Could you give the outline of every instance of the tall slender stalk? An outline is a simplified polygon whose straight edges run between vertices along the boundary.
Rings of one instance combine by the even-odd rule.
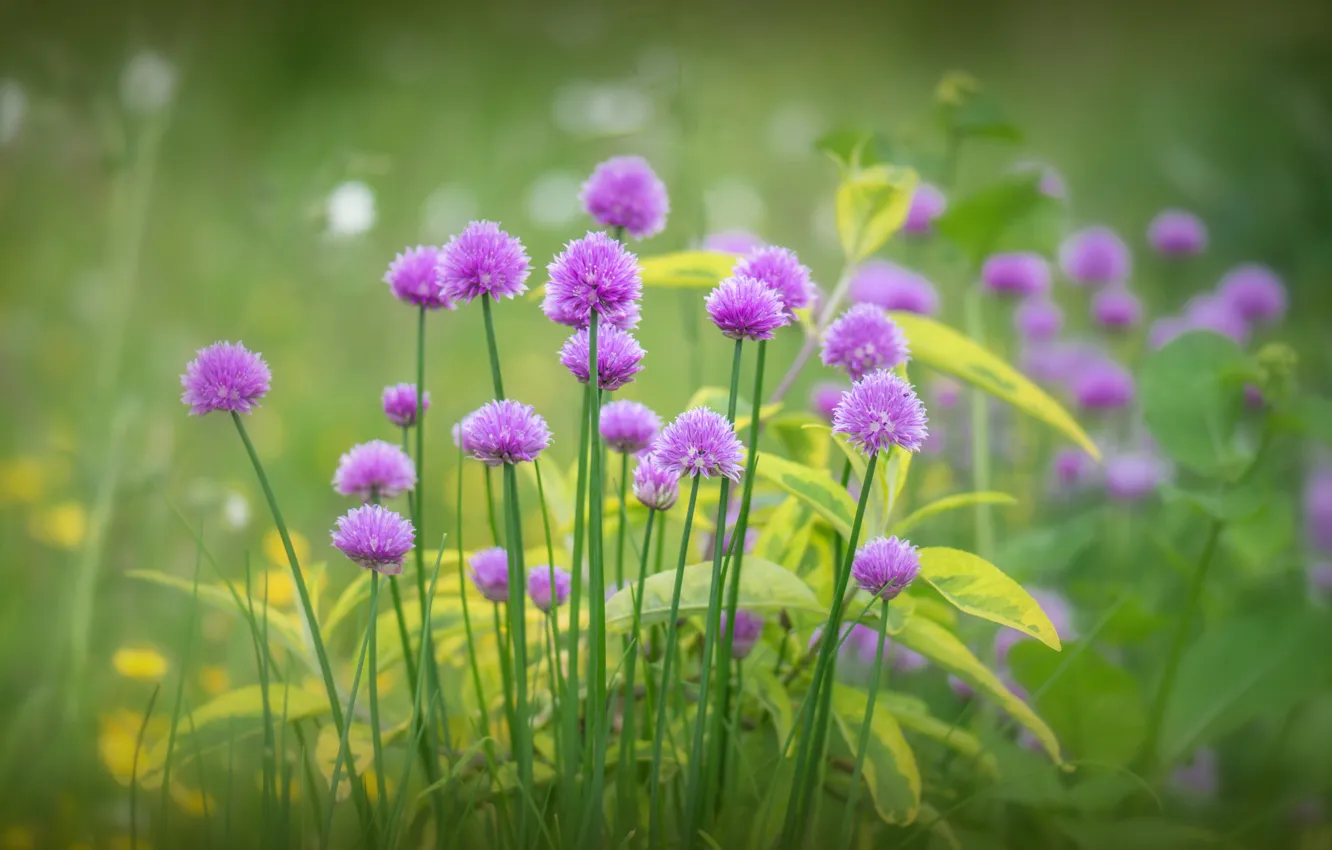
[[[653,527],[657,511],[649,508],[640,555],[640,567],[637,581],[633,588],[633,609],[631,638],[626,643],[625,678],[619,760],[617,771],[617,826],[615,838],[623,837],[637,822],[637,799],[635,789],[636,716],[635,695],[637,660],[644,650],[640,642],[641,628],[642,592],[648,573]]]
[[[482,293],[482,305],[485,328],[487,336],[490,366],[495,396],[497,400],[505,398],[496,338],[492,314],[491,299],[489,293]]]
[[[533,833],[530,807],[523,802],[523,796],[533,791],[533,761],[527,691],[527,647],[525,613],[525,577],[521,523],[516,471],[512,463],[503,466],[509,582],[508,622],[513,654],[514,724],[511,730],[511,746],[518,770],[519,798],[521,813],[518,819],[518,843],[521,848],[526,848]]]
[[[628,490],[628,469],[629,453],[625,452],[621,454],[620,474],[618,484],[618,516],[616,550],[616,589],[623,589],[625,581],[625,548],[628,520],[626,501]]]
[[[368,650],[370,673],[368,684],[373,760],[380,822],[384,822],[387,814],[387,793],[383,757],[382,730],[379,717],[377,626],[380,574],[374,570],[371,577],[371,605],[369,615],[368,638]],[[427,623],[422,629],[429,628]]]
[[[589,621],[587,726],[590,732],[588,744],[588,763],[584,768],[589,771],[587,814],[579,828],[583,846],[599,845],[602,819],[597,813],[602,805],[607,729],[605,597],[605,587],[602,519],[604,482],[603,456],[599,426],[600,404],[598,351],[599,315],[593,310],[589,325],[589,382],[593,396],[589,411],[589,476],[587,540],[589,567]]]
[[[568,744],[565,754],[564,792],[569,797],[565,820],[572,827],[577,824],[579,808],[577,797],[577,781],[580,774],[581,756],[577,708],[580,691],[579,680],[579,654],[581,638],[581,609],[583,590],[583,555],[586,530],[584,509],[587,489],[590,410],[594,400],[594,388],[590,381],[583,389],[575,498],[571,580],[570,614],[568,634],[568,671],[564,701],[570,707],[562,716],[565,737]]]
[[[463,475],[464,453],[460,445],[457,452],[459,460],[457,498],[455,524],[455,535],[457,542],[458,584],[461,610],[467,647],[468,660],[478,705],[480,726],[483,737],[489,737],[488,705],[482,683],[475,646],[476,642],[471,623],[467,589],[466,568],[462,531]]]
[[[851,846],[863,771],[879,688],[888,617],[888,600],[882,600],[874,663],[869,680],[866,710],[859,733],[851,782],[848,799],[844,810],[839,840],[837,846]]]
[[[971,435],[972,489],[977,492],[984,492],[992,489],[989,423],[989,398],[985,391],[977,388],[971,391]],[[977,554],[984,558],[992,558],[994,546],[993,514],[989,503],[979,501],[974,507],[974,518],[976,530],[975,545]],[[982,300],[983,294],[980,288],[973,286],[965,298],[967,333],[980,346],[985,346],[984,316]]]

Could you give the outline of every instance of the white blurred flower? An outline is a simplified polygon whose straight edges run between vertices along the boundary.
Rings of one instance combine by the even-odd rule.
[[[604,83],[574,82],[562,86],[556,93],[553,105],[553,118],[556,125],[565,132],[604,135],[623,135],[641,130],[652,118],[653,108],[651,101],[643,91],[633,85],[625,83]]]
[[[528,218],[537,225],[550,229],[562,228],[577,217],[581,211],[579,196],[583,182],[576,174],[560,171],[551,171],[539,176],[528,189],[526,204]]]
[[[27,109],[27,95],[20,83],[12,79],[0,80],[0,146],[6,146],[16,139],[21,128]]]
[[[226,495],[223,502],[223,515],[226,522],[232,529],[239,530],[243,529],[249,524],[251,517],[251,512],[248,500],[241,493],[234,491],[229,491]]]
[[[472,190],[462,184],[445,184],[438,187],[428,195],[422,206],[422,233],[424,240],[432,242],[444,242],[464,229],[468,223],[477,217],[479,204]]]
[[[808,157],[814,151],[814,145],[824,129],[824,123],[820,114],[812,106],[802,103],[790,103],[781,107],[771,116],[768,127],[768,146],[772,152],[782,157],[794,160]]]
[[[704,191],[704,202],[708,232],[736,229],[761,232],[765,209],[761,194],[752,184],[736,179],[725,179],[714,184]]]
[[[176,83],[176,69],[170,62],[154,51],[144,50],[133,56],[127,64],[121,76],[121,97],[125,107],[134,112],[145,114],[158,111],[169,104],[174,94]]]
[[[374,191],[365,183],[357,179],[339,184],[328,196],[325,208],[328,236],[336,238],[354,237],[368,231],[376,222],[376,209]]]

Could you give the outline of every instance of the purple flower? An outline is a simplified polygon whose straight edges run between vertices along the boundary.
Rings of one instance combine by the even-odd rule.
[[[1084,450],[1074,447],[1064,447],[1057,452],[1053,461],[1053,474],[1057,488],[1064,491],[1079,489],[1089,483],[1096,471],[1096,462]]]
[[[1230,305],[1235,312],[1249,322],[1268,323],[1279,321],[1285,314],[1287,307],[1287,296],[1284,284],[1272,269],[1258,264],[1247,264],[1236,267],[1224,275],[1217,288],[1219,298]]]
[[[468,437],[467,432],[467,425],[472,415],[473,414],[469,414],[451,427],[451,434],[454,445],[462,449],[463,453],[467,455],[471,455],[475,452],[475,447]]]
[[[734,528],[734,523],[738,520],[741,503],[737,500],[731,500],[728,505],[727,513],[725,519],[726,531],[723,543],[723,552],[729,554],[733,552]],[[704,560],[710,560],[716,552],[714,548],[716,536],[714,532],[702,532],[700,536],[700,546]],[[759,536],[758,530],[752,527],[746,529],[744,541],[744,554],[750,554],[757,543]]]
[[[736,274],[721,281],[707,296],[705,303],[709,317],[725,336],[738,340],[766,340],[772,338],[776,330],[790,323],[790,316],[784,309],[782,299],[778,292],[757,279]]]
[[[697,407],[684,412],[663,430],[654,445],[653,452],[660,464],[682,476],[710,478],[719,474],[738,482],[742,473],[741,464],[744,454],[744,449],[731,424],[725,417],[706,407]]]
[[[844,394],[848,391],[849,387],[842,384],[831,382],[824,382],[816,385],[811,391],[809,398],[809,405],[813,411],[831,424],[834,413]]]
[[[412,549],[414,542],[414,529],[411,523],[396,513],[379,505],[365,505],[350,510],[336,521],[336,528],[331,534],[333,545],[359,566],[390,576],[401,574],[403,558]]]
[[[677,502],[679,487],[679,472],[663,464],[653,452],[640,458],[634,474],[633,489],[635,497],[646,507],[656,510],[668,510]]]
[[[413,462],[401,448],[382,440],[373,440],[355,446],[341,456],[333,480],[335,492],[345,496],[355,496],[365,501],[393,498],[415,487],[416,477]]]
[[[788,316],[793,316],[794,311],[810,304],[813,289],[810,279],[810,270],[800,263],[795,253],[785,248],[772,246],[758,248],[740,260],[735,266],[733,276],[754,278],[772,289],[777,293]]]
[[[181,377],[181,384],[184,389],[180,400],[190,408],[190,415],[202,415],[218,410],[249,414],[270,389],[271,373],[261,355],[248,351],[242,343],[223,342],[215,343],[198,351],[196,357],[187,364],[185,373]]]
[[[1204,748],[1197,751],[1192,762],[1175,769],[1170,775],[1169,783],[1173,790],[1182,795],[1202,801],[1214,798],[1219,790],[1220,782],[1218,761],[1215,751],[1209,748]]]
[[[600,316],[602,323],[608,323],[627,331],[637,325],[639,318],[638,300],[641,295],[642,284],[636,257],[615,240],[603,233],[590,231],[586,236],[568,243],[565,248],[548,266],[549,277],[542,309],[552,321],[578,328],[587,328],[594,312]]]
[[[473,221],[444,247],[441,254],[441,271],[444,289],[455,302],[469,303],[474,299],[488,294],[492,299],[513,298],[527,290],[525,282],[530,272],[530,261],[520,240],[501,230],[497,224],[489,221]]]
[[[1166,209],[1157,214],[1150,223],[1147,232],[1148,241],[1159,254],[1169,258],[1176,258],[1197,255],[1203,252],[1207,246],[1208,236],[1206,227],[1198,217],[1187,211],[1175,209]]]
[[[1019,360],[1023,372],[1038,380],[1049,383],[1069,383],[1091,366],[1104,361],[1105,355],[1096,347],[1082,341],[1052,340],[1044,342],[1030,342],[1022,349]]]
[[[1223,335],[1242,345],[1247,343],[1251,330],[1249,322],[1237,309],[1231,301],[1218,295],[1199,295],[1189,300],[1185,307],[1185,330],[1207,330]]]
[[[1162,462],[1152,453],[1145,451],[1138,451],[1112,455],[1105,460],[1104,478],[1107,492],[1110,497],[1119,501],[1140,501],[1153,493],[1164,479],[1166,471]]]
[[[1246,383],[1243,388],[1243,396],[1245,407],[1251,410],[1261,410],[1266,404],[1266,400],[1262,390],[1259,386],[1253,383]]]
[[[1120,330],[1129,328],[1137,324],[1141,317],[1142,310],[1140,301],[1127,287],[1120,285],[1110,285],[1098,291],[1092,299],[1091,312],[1095,322],[1108,329]]]
[[[947,683],[950,689],[959,700],[968,701],[975,697],[976,693],[974,688],[968,683],[953,675],[947,676]]]
[[[1033,252],[1008,252],[989,255],[981,269],[982,284],[995,293],[1022,297],[1046,293],[1050,290],[1051,276],[1048,262],[1041,256]]]
[[[929,662],[926,657],[917,652],[899,644],[894,643],[889,640],[888,645],[885,647],[889,661],[894,671],[904,674],[917,672],[927,667]]]
[[[1033,296],[1022,301],[1013,312],[1013,326],[1026,340],[1039,342],[1050,340],[1057,336],[1063,324],[1063,312],[1052,300],[1043,296]]]
[[[893,600],[918,576],[920,566],[918,549],[907,541],[892,536],[875,538],[859,548],[854,557],[851,568],[851,575],[861,589],[882,600]]]
[[[635,376],[642,368],[641,363],[645,353],[633,336],[611,325],[599,327],[598,334],[597,367],[599,388],[605,391],[614,391],[632,382]],[[589,328],[583,328],[576,331],[566,341],[560,352],[560,361],[582,384],[589,381]]]
[[[758,236],[745,231],[733,230],[710,234],[703,240],[702,249],[708,251],[741,255],[747,255],[763,247],[765,243]]]
[[[918,184],[913,194],[903,229],[906,234],[915,235],[927,235],[932,232],[934,220],[941,216],[947,207],[946,199],[943,193],[934,185],[922,182]]]
[[[1064,200],[1069,196],[1066,184],[1059,172],[1052,166],[1046,163],[1030,161],[1025,161],[1014,164],[1010,170],[1019,173],[1039,172],[1040,176],[1038,190],[1046,196],[1060,200]]]
[[[961,386],[955,381],[947,377],[935,379],[932,386],[935,403],[943,409],[950,409],[956,406],[960,400],[961,394]]]
[[[443,279],[441,255],[439,249],[429,246],[418,246],[405,249],[395,257],[383,279],[389,285],[394,296],[400,300],[428,309],[452,309],[456,307],[445,288]]]
[[[871,259],[860,265],[850,282],[849,293],[851,300],[856,303],[869,303],[887,310],[899,310],[927,316],[934,316],[939,310],[939,296],[933,284],[920,274],[903,266],[885,260]]]
[[[1112,229],[1102,226],[1093,226],[1074,233],[1063,242],[1059,250],[1059,264],[1064,276],[1074,283],[1088,285],[1100,285],[1121,282],[1128,277],[1131,267],[1131,256],[1127,245]]]
[[[1320,561],[1309,565],[1307,572],[1309,591],[1312,596],[1321,601],[1326,601],[1332,597],[1332,561]]]
[[[470,447],[473,457],[491,466],[533,461],[549,444],[552,435],[543,417],[536,413],[533,407],[516,401],[506,399],[489,402],[465,418],[462,424],[462,440]]]
[[[600,433],[607,446],[612,450],[626,454],[636,453],[649,447],[661,426],[661,421],[657,414],[641,403],[628,400],[617,400],[603,406],[600,413]]]
[[[384,413],[393,424],[403,428],[413,427],[418,421],[417,400],[417,386],[411,383],[399,383],[385,388],[382,398]],[[430,395],[427,390],[422,396],[422,406],[424,411],[428,411],[430,404]]]
[[[732,639],[731,656],[737,660],[743,660],[751,653],[761,635],[765,620],[761,614],[743,609],[737,609]],[[724,633],[728,626],[727,612],[723,611],[720,618],[721,629]]]
[[[911,452],[919,450],[927,433],[926,411],[911,385],[893,373],[880,369],[865,377],[846,394],[835,411],[833,432],[846,435],[850,443],[868,455],[874,455],[896,446]]]
[[[624,229],[637,240],[654,236],[664,229],[669,208],[669,201],[665,186],[643,158],[635,156],[612,157],[598,165],[583,186],[580,198],[585,210],[603,226]]]
[[[1062,640],[1067,640],[1076,636],[1073,624],[1073,609],[1066,598],[1057,591],[1041,588],[1029,588],[1029,593],[1043,611]],[[1030,635],[1015,629],[1001,628],[995,637],[994,650],[997,662],[1004,663],[1012,647],[1022,641],[1031,639]]]
[[[530,569],[528,576],[528,595],[539,610],[548,614],[567,600],[571,590],[572,578],[569,572],[558,567],[553,568],[548,565],[539,565]]]
[[[1109,360],[1104,360],[1089,365],[1073,377],[1071,391],[1078,404],[1085,410],[1098,410],[1119,409],[1127,406],[1133,401],[1135,394],[1135,384],[1132,374],[1119,364]]]
[[[1324,466],[1314,469],[1305,484],[1303,498],[1305,531],[1310,544],[1317,550],[1327,553],[1332,553],[1332,467]]]
[[[846,370],[852,381],[857,381],[874,370],[894,368],[907,360],[909,355],[908,344],[898,325],[878,307],[871,304],[857,304],[848,309],[829,326],[824,336],[821,358],[824,365]]]
[[[508,555],[502,547],[493,547],[473,553],[468,559],[471,581],[484,598],[494,603],[500,603],[509,601],[508,566]]]
[[[1148,339],[1149,347],[1153,350],[1159,349],[1189,330],[1188,321],[1180,317],[1166,316],[1155,321],[1149,330]]]

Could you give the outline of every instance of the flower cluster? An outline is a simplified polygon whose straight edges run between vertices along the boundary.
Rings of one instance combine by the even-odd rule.
[[[203,415],[217,410],[250,414],[270,388],[271,374],[269,368],[260,355],[247,350],[242,343],[219,342],[198,351],[197,356],[187,364],[186,371],[181,377],[183,403],[190,407],[190,415]]]
[[[742,473],[741,465],[744,449],[731,424],[725,417],[706,407],[691,408],[681,414],[663,430],[654,445],[653,452],[657,462],[681,476],[712,478],[719,475],[738,481]]]
[[[611,325],[598,329],[597,356],[598,387],[603,391],[612,392],[632,382],[635,376],[642,368],[642,362],[645,352],[632,335]],[[560,361],[581,384],[589,382],[590,328],[583,328],[576,331],[566,341],[560,352]]]
[[[341,456],[333,480],[334,489],[341,495],[357,497],[365,501],[376,501],[380,499],[391,499],[416,487],[416,477],[413,462],[400,447],[381,440],[374,440],[355,446]]]
[[[898,325],[877,306],[870,304],[858,304],[848,309],[829,326],[824,336],[821,358],[824,365],[844,369],[852,380],[856,381],[877,369],[891,369],[905,362],[909,355],[908,344]]]
[[[401,574],[403,558],[413,548],[415,532],[411,523],[396,513],[379,505],[371,504],[352,509],[336,521],[336,527],[332,534],[333,545],[359,566],[390,576]]]
[[[911,385],[890,371],[878,370],[859,381],[843,397],[834,413],[833,432],[847,436],[849,442],[867,454],[874,455],[896,446],[912,453],[919,450],[927,434],[925,409]]]
[[[586,328],[595,313],[601,321],[627,331],[637,326],[640,314],[638,300],[641,295],[642,285],[636,257],[615,240],[603,233],[590,231],[584,237],[568,243],[565,248],[548,266],[549,280],[541,308],[552,321],[577,328]]]
[[[385,387],[382,398],[384,413],[393,425],[403,428],[413,427],[417,423],[419,416],[417,407],[418,393],[416,385],[409,383],[401,383]],[[422,394],[421,414],[428,410],[430,405],[430,395],[428,391]]]
[[[474,458],[492,466],[534,461],[551,442],[551,434],[544,418],[535,412],[533,406],[506,399],[490,402],[467,416],[461,424],[461,444]]]

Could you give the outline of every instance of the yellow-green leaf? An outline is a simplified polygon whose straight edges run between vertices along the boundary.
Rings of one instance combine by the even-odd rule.
[[[1014,497],[1006,493],[995,491],[979,491],[951,495],[936,500],[914,511],[892,527],[892,534],[902,536],[926,520],[948,511],[979,504],[1015,505],[1017,501]]]
[[[925,547],[920,550],[920,578],[929,583],[947,600],[963,612],[1015,629],[1038,640],[1057,651],[1061,648],[1060,638],[1049,618],[1027,591],[1015,581],[992,564],[969,552],[945,547]]]
[[[813,591],[791,571],[763,559],[747,556],[744,561],[739,590],[739,607],[760,611],[776,611],[784,608],[823,611]],[[669,617],[676,572],[669,570],[649,576],[643,586],[641,620],[644,625],[666,621]],[[708,608],[713,565],[709,562],[685,567],[679,609],[680,616],[705,615]],[[632,628],[633,601],[631,593],[638,591],[632,586],[619,591],[606,602],[606,628],[622,632]]]
[[[875,165],[849,174],[838,188],[835,202],[836,224],[843,251],[849,263],[856,263],[877,251],[904,223],[918,179],[913,169],[884,165]]]
[[[983,773],[992,778],[998,777],[997,764],[992,754],[986,752],[979,739],[956,724],[945,721],[931,714],[927,703],[917,697],[897,692],[885,691],[877,696],[878,703],[893,716],[904,729],[922,735],[956,751],[978,766]]]
[[[685,410],[697,407],[708,407],[720,414],[726,415],[729,401],[729,390],[721,387],[705,386],[695,392],[685,406]],[[736,409],[735,430],[743,432],[749,424],[753,405],[746,399],[738,396]],[[762,422],[767,422],[783,408],[780,403],[760,406],[760,417]]]
[[[1099,460],[1101,455],[1095,444],[1064,407],[1014,368],[960,332],[929,318],[895,310],[890,314],[901,328],[909,342],[913,359],[941,371],[962,379],[1055,428]]]
[[[703,251],[683,251],[640,258],[639,266],[644,286],[700,288],[711,288],[721,280],[731,275],[734,264],[741,258],[737,255],[721,252]]]
[[[774,417],[766,423],[767,431],[780,441],[785,450],[785,456],[794,461],[815,469],[826,469],[829,461],[831,442],[829,435],[830,430],[824,422],[813,414],[805,411],[790,411]]]
[[[764,527],[752,552],[754,556],[795,569],[801,562],[812,532],[812,508],[794,496],[788,496],[773,513]]]
[[[921,779],[913,751],[903,735],[900,725],[889,712],[877,705],[871,721],[863,773],[875,810],[886,823],[909,826],[915,819],[920,805]],[[859,690],[835,683],[833,695],[833,714],[836,725],[854,754],[857,746],[861,727],[867,712],[867,695]]]
[[[825,471],[812,469],[784,459],[770,453],[760,453],[757,465],[757,476],[769,481],[807,504],[844,536],[849,536],[856,508],[855,503],[845,489]]]

